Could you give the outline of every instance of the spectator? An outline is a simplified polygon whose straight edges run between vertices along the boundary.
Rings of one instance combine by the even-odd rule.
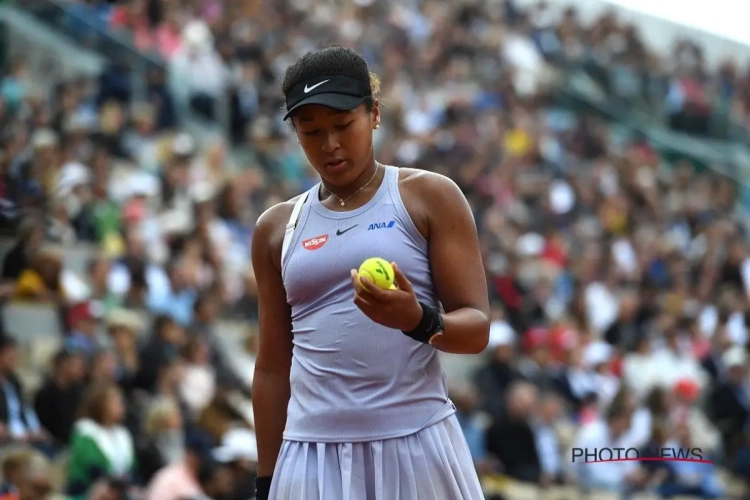
[[[23,485],[25,473],[30,457],[29,451],[25,449],[7,449],[0,463],[0,467],[2,471],[2,483],[0,483],[0,499],[5,500],[20,500],[20,489]]]
[[[690,432],[690,441],[707,453],[714,453],[720,445],[720,439],[717,431],[709,421],[702,410],[697,407],[696,402],[700,392],[699,386],[690,379],[678,380],[673,388],[672,407],[670,413],[670,424],[675,425],[687,425]]]
[[[557,381],[557,389],[576,411],[584,411],[593,407],[597,402],[597,393],[598,389],[596,375],[590,367],[584,362],[584,348],[575,348],[567,353],[567,358],[566,363],[562,368]]]
[[[41,249],[34,256],[28,268],[21,273],[16,283],[14,299],[19,300],[52,302],[61,305],[65,302],[65,291],[62,284],[62,262],[59,253],[47,249]]]
[[[229,469],[211,460],[206,460],[201,464],[201,468],[198,476],[201,489],[206,497],[211,498],[218,498],[222,499],[232,494],[234,487],[234,478]]]
[[[104,478],[115,478],[128,484],[132,484],[136,467],[133,440],[129,431],[121,425],[125,415],[125,403],[120,389],[115,385],[100,380],[88,390],[84,398],[79,417],[75,424],[70,446],[70,454],[68,462],[67,485],[67,495],[74,499],[83,499],[98,481]]]
[[[147,306],[152,313],[159,314],[170,313],[175,320],[183,326],[187,326],[191,323],[196,296],[195,291],[186,280],[185,270],[182,262],[176,262],[172,261],[169,265],[167,272],[168,280],[168,286],[161,290],[149,287],[149,294],[147,300]]]
[[[460,425],[466,439],[472,457],[478,470],[488,470],[487,452],[485,435],[487,424],[486,416],[480,413],[478,407],[478,398],[476,392],[471,387],[462,387],[451,391],[451,398],[457,410],[456,414]]]
[[[202,470],[210,460],[211,442],[201,435],[189,435],[186,445],[186,455],[184,461],[168,464],[157,473],[149,484],[145,494],[145,500],[181,500],[187,498],[195,498],[204,493],[200,475]]]
[[[117,359],[113,352],[105,349],[96,352],[91,359],[90,364],[90,368],[88,372],[88,380],[89,384],[94,383],[105,382],[114,384],[117,380]]]
[[[53,470],[48,460],[42,455],[37,453],[33,453],[30,458],[29,462],[25,468],[21,484],[19,488],[20,500],[44,500],[48,499],[53,489],[51,474]]]
[[[503,417],[497,420],[489,429],[486,435],[488,452],[494,455],[500,461],[502,473],[524,482],[538,483],[541,478],[542,470],[537,448],[536,440],[532,426],[532,415],[538,401],[537,390],[533,385],[527,382],[516,382],[508,388],[507,397],[507,408]]]
[[[222,92],[226,90],[228,82],[228,72],[218,54],[213,47],[213,37],[208,27],[201,21],[194,21],[185,26],[182,32],[182,45],[170,60],[171,84],[173,92],[189,103],[190,107],[204,117],[212,119],[217,117],[217,106]]]
[[[711,413],[715,423],[719,429],[722,437],[724,449],[729,456],[733,456],[740,446],[747,446],[741,436],[748,431],[750,424],[750,402],[748,394],[749,389],[747,379],[747,352],[740,347],[736,346],[725,352],[722,358],[723,365],[727,368],[726,379],[718,385],[711,397]]]
[[[177,358],[186,340],[184,330],[170,317],[166,315],[159,315],[153,322],[152,332],[146,345],[140,354],[140,369],[136,378],[136,386],[148,392],[153,392],[156,386],[160,369],[171,365]]]
[[[2,389],[0,393],[0,441],[7,443],[27,443],[48,454],[53,455],[53,448],[48,437],[44,432],[32,407],[28,406],[24,400],[26,393],[17,375],[18,365],[18,347],[16,341],[9,337],[2,337],[0,341],[0,381]]]
[[[664,498],[670,498],[680,495],[696,496],[705,499],[716,499],[724,497],[724,492],[717,480],[715,464],[685,461],[668,462],[669,476],[658,488],[659,494]],[[688,425],[684,423],[677,426],[674,433],[675,437],[672,443],[672,449],[693,449],[694,445],[691,438],[691,433]]]
[[[598,489],[625,494],[633,491],[640,485],[645,473],[639,469],[637,462],[605,462],[584,464],[580,462],[573,464],[573,471],[584,490]],[[574,448],[588,450],[614,449],[619,448],[627,449],[635,447],[635,443],[631,442],[628,432],[631,422],[631,414],[627,409],[620,407],[611,407],[605,418],[582,428],[575,440]]]
[[[539,481],[541,485],[546,486],[553,484],[562,484],[565,480],[564,466],[561,459],[563,452],[557,427],[564,413],[561,399],[555,393],[548,393],[540,396],[536,410],[533,425],[535,440],[541,471]]]
[[[68,312],[68,323],[70,326],[70,333],[66,341],[66,345],[69,349],[82,352],[86,356],[91,359],[100,346],[97,336],[98,328],[96,313],[95,306],[89,302],[82,302],[71,307]]]
[[[165,466],[173,464],[181,464],[185,459],[185,431],[180,409],[175,400],[165,397],[155,399],[145,412],[144,431],[141,442],[139,442],[138,459],[139,469],[141,476],[146,483],[150,482],[156,473]]]
[[[183,372],[183,376],[180,386],[181,399],[186,403],[192,417],[197,417],[200,413],[214,398],[216,385],[216,374],[210,362],[208,345],[200,338],[194,337],[184,347],[184,358],[186,363]]]
[[[257,441],[254,434],[250,431],[242,429],[226,432],[222,440],[221,446],[212,450],[212,456],[217,462],[227,465],[232,475],[233,492],[224,496],[228,500],[243,500],[254,497],[255,491],[254,483],[257,473]]]
[[[34,405],[35,411],[43,428],[52,436],[58,446],[66,445],[69,441],[83,393],[83,385],[85,374],[85,360],[81,355],[73,351],[63,350],[55,355],[50,376],[36,395]]]
[[[139,356],[137,340],[138,332],[141,328],[140,319],[130,311],[117,309],[111,312],[107,318],[107,325],[110,338],[114,347],[114,353],[117,360],[117,382],[128,394],[134,387],[137,374],[139,370]]]
[[[503,320],[495,320],[491,325],[489,342],[487,347],[488,359],[485,365],[476,372],[474,379],[479,394],[482,399],[481,406],[483,410],[493,416],[500,415],[503,409],[506,390],[511,383],[521,378],[521,374],[513,367],[513,361],[515,354],[515,333],[509,325]]]
[[[215,321],[217,313],[218,301],[214,296],[208,293],[204,293],[199,296],[195,303],[193,316],[194,320],[189,330],[204,343],[208,350],[209,362],[217,378],[225,385],[244,390],[250,387],[242,384],[239,378],[228,361],[215,332]]]
[[[43,224],[38,220],[29,218],[23,221],[19,229],[15,244],[5,256],[3,262],[2,281],[9,280],[15,282],[20,278],[23,273],[31,267],[32,262],[32,258],[40,247],[44,237]]]

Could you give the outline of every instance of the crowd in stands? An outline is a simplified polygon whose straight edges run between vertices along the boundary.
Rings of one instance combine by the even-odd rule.
[[[561,484],[625,494],[636,491],[732,498],[720,468],[747,482],[750,474],[750,253],[735,181],[694,167],[688,160],[670,165],[644,135],[615,139],[611,125],[590,113],[569,111],[554,98],[560,72],[572,61],[629,68],[632,74],[662,79],[665,84],[648,102],[660,102],[672,128],[701,135],[713,102],[728,102],[736,122],[750,124],[750,74],[729,63],[715,73],[702,60],[698,40],[679,47],[677,58],[650,52],[635,28],[607,15],[585,26],[572,9],[551,17],[543,4],[524,11],[509,1],[387,1],[93,0],[62,2],[75,22],[69,26],[128,38],[140,50],[165,59],[164,69],[154,71],[140,101],[121,78],[80,79],[39,83],[21,60],[9,62],[0,75],[0,224],[12,238],[3,260],[0,296],[4,309],[44,303],[58,316],[59,349],[43,366],[44,383],[28,384],[22,375],[24,334],[5,320],[0,345],[0,436],[3,481],[0,499],[38,500],[59,486],[71,499],[251,499],[256,448],[248,406],[255,348],[257,308],[254,274],[248,255],[255,220],[262,211],[318,182],[289,128],[280,122],[279,80],[285,66],[306,50],[336,41],[364,53],[383,82],[383,121],[375,137],[382,163],[437,171],[454,179],[467,195],[477,220],[493,307],[490,345],[471,374],[448,381],[479,472],[547,488]],[[570,448],[697,448],[715,463],[620,462],[583,465],[572,460]],[[228,136],[194,137],[181,127],[180,110],[187,107],[209,119],[218,119],[222,105],[228,110]],[[231,319],[248,326],[243,349],[225,349],[220,324]],[[86,248],[86,264],[73,270],[70,254]],[[64,470],[58,485],[50,469]]]

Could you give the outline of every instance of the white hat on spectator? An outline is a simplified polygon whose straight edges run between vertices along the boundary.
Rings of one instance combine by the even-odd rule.
[[[143,328],[143,323],[139,314],[133,311],[125,309],[116,309],[107,314],[105,319],[108,327],[113,328],[122,328],[137,332]]]
[[[612,346],[605,342],[601,341],[595,341],[586,346],[584,353],[584,363],[586,366],[593,367],[606,363],[612,358],[613,352]]]
[[[494,349],[498,347],[513,345],[515,342],[516,333],[507,322],[501,320],[492,322],[490,327],[488,349]]]
[[[34,149],[38,149],[48,147],[56,146],[58,143],[58,136],[52,129],[43,128],[35,131],[32,136],[30,142],[33,148]]]
[[[517,239],[515,247],[517,255],[523,257],[532,257],[537,256],[544,250],[545,242],[544,238],[540,235],[536,233],[527,233]]]
[[[190,190],[190,194],[194,202],[199,203],[203,203],[211,200],[215,197],[216,193],[213,185],[209,182],[204,181],[196,183]]]
[[[128,179],[127,197],[136,197],[140,196],[149,197],[157,195],[159,191],[158,180],[153,176],[144,172],[139,172],[131,175]]]
[[[258,459],[257,440],[254,432],[248,429],[238,428],[227,431],[223,437],[221,445],[213,450],[212,455],[215,460],[222,463],[232,462],[236,460],[247,460],[256,463]]]
[[[575,194],[571,186],[566,182],[562,180],[556,180],[551,184],[549,191],[549,198],[550,204],[554,212],[558,214],[566,214],[574,207],[576,200]]]
[[[182,133],[175,137],[172,143],[172,151],[174,155],[181,156],[188,156],[194,154],[195,150],[195,142],[192,137],[187,134]]]
[[[746,364],[747,360],[747,354],[744,348],[740,346],[734,346],[725,352],[722,356],[722,360],[726,368],[730,368],[738,366],[742,366]]]
[[[189,48],[196,49],[200,49],[208,47],[212,42],[212,37],[211,32],[205,22],[201,21],[190,21],[184,28],[182,32],[182,38],[184,42]]]
[[[64,165],[60,172],[57,184],[58,195],[65,196],[69,194],[74,189],[79,186],[87,184],[91,181],[91,174],[88,168],[80,162],[69,162]]]

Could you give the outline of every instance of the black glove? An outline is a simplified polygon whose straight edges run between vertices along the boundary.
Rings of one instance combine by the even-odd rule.
[[[272,476],[266,476],[264,477],[257,477],[255,481],[255,489],[256,487],[255,496],[256,500],[269,500],[270,491],[272,480]]]

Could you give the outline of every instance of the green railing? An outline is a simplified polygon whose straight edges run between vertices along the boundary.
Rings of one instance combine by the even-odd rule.
[[[580,65],[567,65],[562,72],[562,80],[558,95],[561,103],[574,110],[592,112],[632,133],[641,133],[647,136],[656,148],[669,160],[688,159],[701,168],[708,168],[719,171],[742,183],[750,175],[750,147],[748,147],[746,134],[731,136],[714,133],[709,135],[722,137],[718,138],[698,137],[673,131],[666,126],[662,103],[664,102],[663,95],[659,98],[659,92],[666,90],[663,86],[660,90],[656,82],[651,82],[654,95],[650,95],[641,87],[632,87],[630,93],[616,92],[611,88],[605,88],[597,78]],[[720,117],[712,117],[712,132],[726,125]]]
[[[650,121],[657,121],[663,125],[667,125],[666,100],[671,78],[670,74],[660,73],[651,69],[645,70],[629,66],[615,64],[604,66],[593,61],[564,61],[559,65],[567,75],[585,76],[600,90],[608,96],[607,105],[629,113],[634,113],[649,117]],[[745,129],[730,118],[731,99],[723,95],[718,87],[714,86],[707,91],[713,109],[706,136],[712,139],[742,143],[750,146],[750,137]]]

